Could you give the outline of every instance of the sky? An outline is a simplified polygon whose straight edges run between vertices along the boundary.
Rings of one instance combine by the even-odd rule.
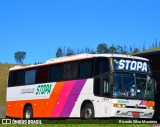
[[[26,57],[24,61],[25,64],[33,64],[36,62],[44,62],[49,59],[54,58],[58,47],[69,47],[76,50],[79,49],[84,49],[86,46],[95,50],[99,43],[105,43],[110,46],[111,45],[132,46],[134,45],[137,47],[141,46],[145,44],[147,48],[150,45],[154,42],[157,37],[160,42],[160,0],[0,0],[0,63],[16,63],[14,57],[14,53],[17,51],[26,51]]]

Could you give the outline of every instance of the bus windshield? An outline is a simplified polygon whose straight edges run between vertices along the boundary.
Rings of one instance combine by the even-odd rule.
[[[153,100],[154,98],[154,82],[150,75],[148,74],[143,74],[131,73],[127,73],[117,72],[113,74],[114,79],[113,96],[113,97],[120,98],[129,98],[138,99]]]

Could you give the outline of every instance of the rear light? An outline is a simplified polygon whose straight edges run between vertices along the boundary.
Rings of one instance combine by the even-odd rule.
[[[126,105],[124,104],[113,104],[113,107],[122,108],[126,108]]]

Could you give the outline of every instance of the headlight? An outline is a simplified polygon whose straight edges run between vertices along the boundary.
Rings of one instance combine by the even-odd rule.
[[[124,104],[113,104],[113,107],[124,108],[126,108],[126,105]]]
[[[152,106],[148,106],[145,108],[152,110],[155,108]]]

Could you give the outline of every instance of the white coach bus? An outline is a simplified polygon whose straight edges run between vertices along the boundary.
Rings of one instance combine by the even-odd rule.
[[[9,75],[7,91],[6,104],[6,114],[8,117],[21,118],[71,118],[76,117],[87,118],[122,117],[152,118],[154,113],[154,86],[155,84],[151,76],[151,72],[148,59],[133,56],[116,54],[81,54],[72,56],[57,58],[49,60],[44,64],[24,66],[16,66],[9,69]]]

